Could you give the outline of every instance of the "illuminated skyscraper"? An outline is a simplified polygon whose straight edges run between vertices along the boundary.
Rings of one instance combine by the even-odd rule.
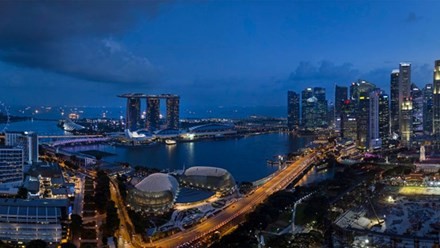
[[[327,114],[328,110],[328,103],[326,99],[326,92],[325,88],[319,87],[315,87],[314,90],[314,95],[317,99],[316,110],[315,127],[326,127],[328,124],[328,118]]]
[[[359,96],[357,103],[358,104],[357,109],[357,114],[356,112],[357,118],[357,146],[362,149],[364,149],[368,148],[369,142],[368,132],[369,130],[369,122],[370,114],[369,116],[370,106],[370,92],[361,92],[357,95]]]
[[[433,85],[431,84],[427,84],[423,90],[423,130],[425,134],[432,134],[433,130]]]
[[[334,111],[334,115],[335,125],[337,130],[340,130],[341,120],[341,112],[344,101],[348,99],[347,92],[348,94],[348,88],[344,86],[340,86],[336,85],[335,90],[335,96]]]
[[[130,131],[134,131],[140,128],[140,118],[141,108],[140,110],[141,103],[140,98],[136,97],[131,97],[127,99],[126,122],[126,129],[129,129]]]
[[[423,101],[424,101],[423,97],[423,93],[415,84],[411,84],[411,98],[413,103],[412,122],[413,135],[423,135]]]
[[[288,121],[287,125],[289,130],[293,130],[298,128],[300,119],[299,102],[299,94],[293,91],[288,91],[288,101],[287,105],[288,109],[288,116],[287,121]]]
[[[382,137],[380,137],[380,96],[381,92],[378,88],[370,93],[369,100],[369,112],[368,127],[369,125],[368,131],[368,135],[369,149],[373,150],[374,149],[380,148],[382,145]]]
[[[124,94],[117,96],[119,97],[127,99],[126,128],[132,131],[137,130],[141,128],[141,110],[141,99],[146,99],[146,107],[145,128],[150,131],[153,132],[160,129],[160,103],[161,99],[166,99],[166,128],[177,129],[179,128],[179,111],[180,97],[176,95],[169,94],[153,95],[148,95],[140,93],[136,93],[132,94]]]
[[[349,139],[356,141],[357,137],[357,122],[355,112],[355,108],[354,101],[350,100],[345,100],[342,105],[341,108],[341,137]]]
[[[440,60],[436,60],[435,63],[433,81],[433,130],[433,134],[437,136],[438,137],[440,137]]]
[[[147,104],[146,121],[146,126],[147,130],[152,131],[152,132],[160,129],[160,99],[156,96],[148,96],[146,100]]]
[[[390,128],[392,133],[399,133],[399,70],[397,69],[392,71],[391,75],[390,86],[390,120]]]
[[[399,131],[401,139],[401,145],[407,147],[411,147],[412,125],[412,115],[413,105],[411,97],[411,65],[408,63],[401,63],[399,67],[399,127]]]
[[[170,96],[166,98],[167,111],[167,120],[166,118],[167,124],[167,128],[174,129],[178,129],[179,127],[179,102],[180,100],[178,96]]]
[[[389,101],[389,97],[384,91],[380,91],[379,98],[379,136],[382,140],[382,143],[385,147],[388,143],[388,140],[390,136],[390,120]]]
[[[313,121],[315,117],[315,108],[317,99],[314,97],[312,88],[306,88],[306,89],[302,91],[301,99],[302,103],[301,109],[302,109],[301,113],[302,119],[301,117],[302,126],[307,129],[310,129],[315,127]]]

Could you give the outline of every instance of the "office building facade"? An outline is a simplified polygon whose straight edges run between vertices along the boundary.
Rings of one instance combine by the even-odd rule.
[[[391,72],[390,87],[390,129],[392,133],[399,133],[399,71],[400,70],[396,69]]]
[[[390,116],[389,97],[384,91],[380,91],[379,96],[379,136],[382,140],[382,144],[385,148],[388,144],[388,143],[390,136]]]
[[[300,123],[300,95],[293,91],[288,91],[287,104],[288,113],[287,124],[289,130],[294,130],[298,128]]]
[[[399,90],[399,129],[401,145],[405,147],[411,147],[411,139],[413,131],[413,104],[411,96],[411,65],[408,63],[401,63],[399,67],[399,86],[398,84]]]
[[[423,130],[425,134],[432,134],[433,130],[433,85],[431,84],[426,84],[423,90]]]
[[[341,137],[343,138],[350,139],[354,141],[356,141],[357,137],[357,123],[354,101],[350,100],[345,100],[342,105],[341,108]]]
[[[334,118],[336,130],[340,130],[341,128],[341,111],[344,101],[348,99],[348,88],[344,86],[340,86],[336,85],[335,88],[335,94],[334,113]]]
[[[433,128],[433,133],[436,137],[440,137],[440,60],[436,60],[435,62],[433,80],[433,107],[432,105],[433,120],[432,124]]]
[[[24,164],[23,153],[23,149],[19,148],[11,147],[0,147],[0,185],[6,183],[10,184],[12,183],[17,184],[21,184],[23,181],[23,168]]]

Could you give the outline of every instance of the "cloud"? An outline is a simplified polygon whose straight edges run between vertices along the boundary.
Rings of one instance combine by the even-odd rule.
[[[135,25],[141,16],[149,18],[154,17],[163,1],[100,1],[96,0],[88,1],[68,1],[2,1],[0,11],[0,60],[24,67],[37,68],[67,75],[76,78],[102,82],[137,83],[150,83],[156,79],[157,75],[156,69],[146,57],[136,56],[119,42],[112,38],[123,33]]]
[[[314,84],[318,85],[323,84],[330,84],[339,83],[337,84],[347,83],[356,80],[360,76],[360,72],[356,69],[354,69],[352,64],[348,63],[344,63],[339,65],[329,61],[321,61],[320,63],[316,64],[310,62],[302,61],[290,75],[286,83],[291,84],[293,83],[296,88],[309,86],[310,84]]]
[[[423,17],[419,16],[416,15],[415,12],[410,12],[405,19],[405,22],[410,23],[418,22],[419,21],[423,19]]]

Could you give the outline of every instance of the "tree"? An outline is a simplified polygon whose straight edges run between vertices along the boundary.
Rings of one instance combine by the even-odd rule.
[[[74,244],[70,243],[63,243],[62,245],[61,243],[61,248],[76,248],[76,247]]]
[[[82,218],[81,216],[74,214],[72,214],[71,217],[70,229],[72,233],[73,236],[78,237],[81,233],[83,223]]]
[[[106,217],[105,234],[109,237],[114,235],[114,233],[118,228],[120,224],[120,221],[118,217],[117,209],[115,206],[115,202],[113,201],[109,201],[107,205],[106,211],[107,213]]]
[[[29,242],[26,246],[26,248],[44,248],[48,247],[47,243],[44,241],[40,239],[36,239],[38,240],[33,240]]]
[[[22,187],[20,187],[17,193],[16,198],[27,199],[28,194],[28,190],[26,188]]]

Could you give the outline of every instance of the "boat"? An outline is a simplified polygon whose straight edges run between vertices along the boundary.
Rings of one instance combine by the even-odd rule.
[[[165,142],[167,145],[175,145],[176,143],[176,141],[171,139],[166,139]]]

